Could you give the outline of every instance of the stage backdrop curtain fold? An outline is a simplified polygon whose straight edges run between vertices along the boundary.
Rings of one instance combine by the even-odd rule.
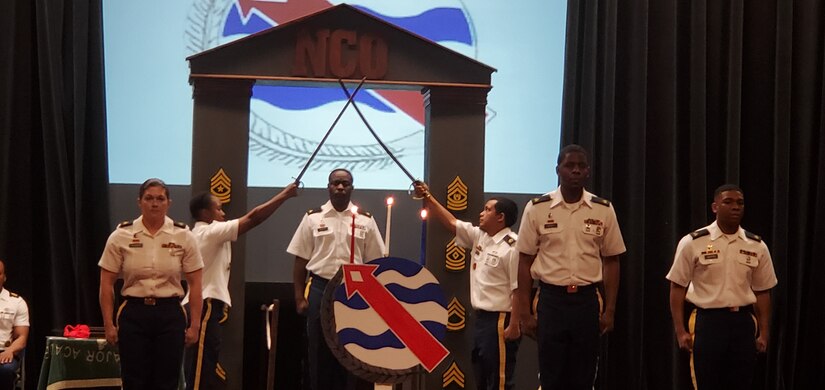
[[[0,2],[0,258],[5,260],[8,277],[7,288],[22,295],[30,306],[31,328],[27,357],[29,367],[39,367],[47,335],[67,324],[101,324],[97,301],[98,283],[97,262],[111,227],[108,215],[108,183],[102,61],[101,6],[100,0],[10,0]],[[30,369],[29,383],[36,384],[37,369]]]
[[[762,236],[770,248],[779,281],[773,293],[771,340],[768,354],[759,357],[754,389],[825,388],[825,319],[819,287],[825,279],[825,265],[820,259],[825,250],[825,62],[825,4],[813,1],[740,0],[722,1],[569,0],[562,129],[562,144],[580,143],[593,153],[591,188],[614,202],[629,251],[622,258],[622,275],[615,330],[604,343],[597,389],[691,389],[687,355],[677,349],[668,304],[669,283],[664,280],[680,237],[713,221],[710,205],[713,189],[726,182],[738,183],[744,190],[747,204],[743,227]]]

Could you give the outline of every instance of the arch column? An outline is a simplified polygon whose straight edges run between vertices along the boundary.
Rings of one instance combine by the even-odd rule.
[[[451,87],[439,87],[424,89],[425,123],[425,178],[434,196],[446,206],[447,187],[458,175],[467,186],[467,208],[460,211],[451,211],[458,219],[477,223],[477,217],[484,204],[484,152],[487,94],[491,88]],[[469,290],[469,278],[471,270],[470,250],[466,254],[466,265],[463,271],[455,272],[447,271],[445,265],[445,248],[453,236],[437,222],[430,219],[427,223],[426,268],[439,280],[448,302],[455,296],[465,308],[467,321],[463,331],[447,332],[444,344],[452,353],[426,380],[427,388],[441,388],[441,374],[454,359],[467,378],[467,383],[473,383],[471,353],[473,336]]]
[[[194,103],[193,116],[192,172],[191,185],[193,194],[210,190],[210,179],[220,168],[231,178],[231,201],[222,206],[228,216],[239,217],[247,210],[249,121],[250,101],[254,80],[236,80],[195,78],[192,82]],[[229,286],[232,302],[230,317],[225,326],[222,336],[222,346],[243,346],[245,298],[245,240],[242,235],[232,246],[231,276]],[[231,347],[221,349],[221,362],[228,374],[228,379],[231,383],[230,388],[243,388],[243,349]],[[188,207],[188,199],[182,207]]]

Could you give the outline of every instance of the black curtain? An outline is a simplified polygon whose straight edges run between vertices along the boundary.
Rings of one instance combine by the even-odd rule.
[[[779,283],[774,289],[771,339],[768,353],[759,359],[754,389],[825,388],[825,316],[819,287],[825,277],[825,266],[820,258],[825,252],[825,100],[825,4],[820,1],[739,0],[723,1],[701,0],[569,0],[563,112],[563,144],[577,142],[592,151],[593,190],[613,200],[629,251],[623,258],[615,331],[605,344],[598,383],[600,389],[689,389],[690,383],[687,356],[676,348],[668,305],[669,284],[664,278],[670,266],[677,241],[685,234],[712,221],[711,193],[720,183],[739,183],[746,194],[745,228],[763,236],[771,251]]]
[[[34,387],[45,344],[45,336],[67,324],[100,324],[101,320],[97,302],[98,280],[97,262],[110,229],[108,213],[108,184],[102,62],[101,7],[99,0],[0,0],[0,258],[6,261],[7,288],[22,295],[29,304],[31,328],[27,357],[29,378],[26,382]]]

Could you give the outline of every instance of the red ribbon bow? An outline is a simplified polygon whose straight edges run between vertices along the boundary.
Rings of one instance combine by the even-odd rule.
[[[89,338],[90,334],[90,328],[86,325],[80,324],[75,326],[69,325],[64,326],[64,337],[77,338]]]

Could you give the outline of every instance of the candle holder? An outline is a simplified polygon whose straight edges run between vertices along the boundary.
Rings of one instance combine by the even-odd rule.
[[[420,253],[420,261],[419,261],[422,266],[426,264],[426,244],[427,222],[427,210],[428,209],[424,208],[420,210],[420,215],[422,222],[421,244]]]
[[[390,245],[391,223],[392,208],[394,201],[394,197],[390,196],[386,199],[387,209],[387,214],[385,234],[385,244],[384,257],[388,257],[390,252]]]
[[[350,259],[350,263],[354,263],[355,249],[355,233],[356,221],[356,217],[358,210],[358,206],[353,206],[351,209],[352,218],[351,237],[350,250],[351,248]]]

